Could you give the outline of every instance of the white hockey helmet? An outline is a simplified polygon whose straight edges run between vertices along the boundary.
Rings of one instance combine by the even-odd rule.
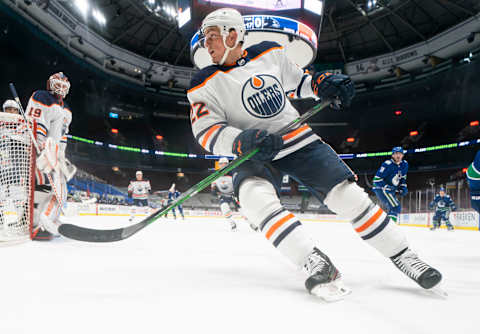
[[[143,175],[143,172],[139,170],[140,171],[136,171],[136,175]]]
[[[66,96],[69,92],[70,87],[70,83],[68,79],[63,73],[64,72],[59,72],[50,76],[48,80],[47,81],[47,90],[52,93],[56,94],[62,97],[63,98],[67,97]]]
[[[228,164],[229,162],[228,158],[224,157],[223,157],[219,159],[218,162],[220,164]]]
[[[10,99],[5,101],[2,107],[3,112],[6,112],[6,109],[9,108],[13,108],[17,109],[17,113],[19,113],[19,107],[16,101]]]
[[[206,16],[202,22],[201,28],[201,32],[205,37],[205,30],[210,27],[218,27],[222,36],[224,45],[226,49],[225,53],[222,59],[219,63],[221,66],[224,63],[230,51],[236,48],[240,42],[244,41],[245,30],[245,25],[241,14],[238,10],[231,8],[222,8],[212,12]],[[232,29],[234,29],[237,33],[237,39],[235,45],[231,48],[226,45],[226,39]],[[204,42],[199,43],[204,46]]]

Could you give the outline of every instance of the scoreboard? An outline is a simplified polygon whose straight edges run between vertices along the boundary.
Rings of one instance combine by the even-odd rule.
[[[216,9],[227,7],[238,9],[242,15],[271,15],[289,18],[296,20],[304,24],[314,31],[317,36],[319,36],[321,27],[324,5],[324,0],[178,0],[178,7],[184,9],[188,8],[191,14],[191,20],[180,29],[181,33],[191,38],[199,28],[204,17]]]

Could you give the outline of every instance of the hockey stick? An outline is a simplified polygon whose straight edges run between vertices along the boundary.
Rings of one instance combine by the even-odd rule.
[[[110,242],[123,240],[130,237],[162,216],[175,207],[181,204],[198,193],[219,178],[234,169],[253,156],[258,152],[259,148],[254,148],[243,155],[235,159],[225,166],[193,186],[185,192],[178,198],[170,204],[158,210],[140,222],[127,227],[110,230],[102,230],[87,228],[71,224],[61,224],[59,228],[59,233],[64,236],[75,240],[91,242]],[[325,100],[294,120],[277,132],[278,135],[282,135],[291,131],[297,124],[301,124],[326,107],[333,103],[331,100]]]
[[[40,155],[41,151],[33,133],[32,129],[28,126],[29,122],[26,117],[25,112],[22,105],[15,87],[13,83],[9,83],[9,87],[13,96],[19,107],[20,112],[24,120],[29,133],[33,144],[38,155]],[[53,179],[50,173],[47,176],[47,177],[49,181],[60,208],[63,212],[63,202],[61,198],[53,181]]]

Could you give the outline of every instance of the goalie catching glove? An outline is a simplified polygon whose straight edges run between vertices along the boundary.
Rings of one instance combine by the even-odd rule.
[[[54,142],[53,138],[47,138],[45,142],[43,151],[42,151],[37,159],[36,164],[39,171],[46,174],[50,174],[54,171],[61,172],[65,177],[68,182],[73,176],[76,172],[76,168],[69,160],[65,158],[64,153],[60,149],[58,144]]]

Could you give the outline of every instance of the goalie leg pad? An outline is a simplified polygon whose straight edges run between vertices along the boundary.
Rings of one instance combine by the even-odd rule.
[[[392,222],[385,212],[377,205],[372,202],[365,191],[355,183],[346,180],[334,187],[328,194],[324,202],[328,208],[337,214],[342,218],[351,221],[353,227],[360,237],[385,256],[390,258],[408,247],[408,243],[404,234],[396,224]]]
[[[275,189],[271,183],[265,179],[258,177],[249,177],[240,184],[239,191],[239,198],[243,213],[247,219],[255,224],[275,247],[295,265],[299,268],[303,267],[305,260],[315,246],[314,242],[306,234],[302,225],[294,215],[282,207]]]
[[[55,235],[58,235],[58,227],[60,223],[58,220],[62,209],[60,203],[66,203],[67,195],[67,189],[65,179],[59,172],[53,172],[52,178],[55,184],[61,198],[57,199],[53,190],[48,193],[35,192],[35,196],[40,195],[41,198],[36,199],[38,206],[34,216],[34,226],[42,228]]]

